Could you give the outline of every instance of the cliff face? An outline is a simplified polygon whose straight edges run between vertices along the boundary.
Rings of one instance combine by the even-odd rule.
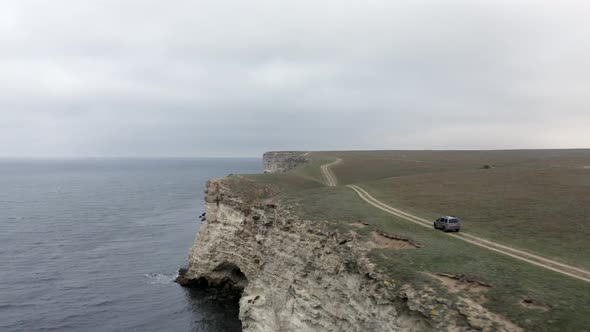
[[[410,310],[395,294],[378,276],[373,266],[362,254],[367,249],[357,245],[352,234],[341,235],[330,231],[324,226],[305,220],[300,220],[278,202],[270,200],[249,204],[235,194],[223,181],[209,181],[206,197],[206,219],[202,225],[193,248],[189,255],[189,267],[182,277],[184,282],[234,287],[243,290],[240,302],[240,317],[245,331],[356,331],[379,330],[421,331],[428,330],[428,324],[424,318]]]
[[[268,152],[263,155],[264,169],[264,173],[280,173],[289,171],[297,167],[305,164],[309,162],[309,159],[307,158],[305,153],[299,152]]]
[[[238,176],[208,182],[206,193],[206,216],[189,255],[188,269],[183,270],[177,281],[184,285],[207,285],[235,289],[240,295],[240,318],[245,331],[466,331],[474,329],[492,331],[519,331],[518,327],[502,320],[472,301],[458,297],[454,299],[440,298],[429,286],[399,285],[382,274],[366,255],[374,246],[358,237],[353,231],[343,234],[331,229],[326,222],[302,219],[294,210],[276,198],[277,187],[244,180]]]

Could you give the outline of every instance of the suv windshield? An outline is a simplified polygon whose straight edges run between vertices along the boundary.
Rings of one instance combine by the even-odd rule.
[[[449,219],[448,222],[451,223],[459,223],[459,220],[457,219]]]

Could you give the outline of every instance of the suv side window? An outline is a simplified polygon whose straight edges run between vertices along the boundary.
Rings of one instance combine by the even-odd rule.
[[[447,223],[447,219],[445,218],[443,218],[442,221],[443,223]]]

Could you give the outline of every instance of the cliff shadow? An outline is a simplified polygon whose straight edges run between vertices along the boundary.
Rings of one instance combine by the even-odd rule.
[[[239,317],[239,302],[243,292],[248,283],[248,279],[238,266],[234,263],[224,262],[212,270],[209,274],[193,279],[184,279],[182,284],[185,288],[186,292],[186,299],[189,303],[193,315],[192,322],[192,331],[210,331],[214,332],[229,331],[242,331],[242,326]],[[186,270],[181,269],[181,273],[186,273]]]
[[[226,293],[219,289],[215,288],[185,288],[185,299],[191,312],[191,331],[196,332],[235,332],[242,331],[242,325],[239,319],[239,297],[228,297]]]

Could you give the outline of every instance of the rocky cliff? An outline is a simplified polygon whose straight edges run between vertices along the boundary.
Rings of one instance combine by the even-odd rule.
[[[216,286],[234,290],[240,297],[240,317],[244,331],[468,331],[472,330],[497,331],[518,331],[519,328],[501,319],[474,302],[461,296],[442,298],[428,285],[398,284],[382,273],[366,256],[375,244],[360,239],[354,232],[340,233],[321,220],[309,220],[298,216],[296,210],[279,199],[280,188],[276,185],[262,184],[236,175],[223,179],[209,182],[206,191],[206,215],[189,256],[188,268],[181,271],[178,282],[186,286]]]
[[[264,173],[280,173],[289,171],[297,167],[308,163],[309,159],[307,158],[307,154],[302,152],[268,152],[263,155],[264,169]]]

